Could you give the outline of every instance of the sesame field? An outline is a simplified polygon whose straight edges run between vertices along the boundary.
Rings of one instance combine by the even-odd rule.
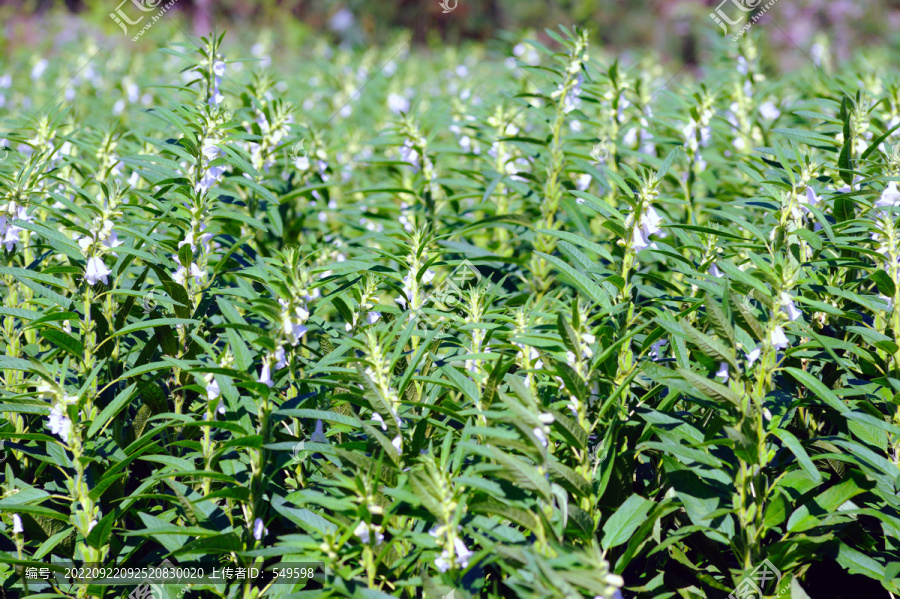
[[[332,43],[323,33],[300,42],[239,30],[196,36],[131,13],[105,17],[105,34],[60,33],[48,47],[0,56],[0,598],[223,599],[301,598],[890,599],[900,597],[900,74],[894,48],[860,48],[844,60],[830,57],[826,43],[789,69],[778,64],[767,44],[774,27],[705,24],[709,50],[685,69],[649,51],[618,53],[583,28],[568,27],[423,47],[403,33],[371,46]]]

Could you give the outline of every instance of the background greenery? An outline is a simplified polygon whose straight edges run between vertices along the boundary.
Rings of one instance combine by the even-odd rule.
[[[887,45],[841,59],[841,40],[818,37],[816,54],[782,75],[775,27],[760,23],[736,43],[705,27],[697,69],[669,68],[650,50],[617,55],[568,27],[531,36],[509,32],[483,43],[417,45],[411,30],[386,30],[383,46],[296,30],[241,28],[223,38],[188,39],[179,20],[161,20],[134,44],[96,7],[99,23],[52,11],[39,16],[51,35],[22,46],[29,29],[10,24],[4,41],[16,48],[0,61],[2,280],[2,586],[8,597],[121,597],[134,587],[22,584],[14,565],[81,560],[105,565],[197,561],[241,566],[320,562],[314,581],[259,589],[248,581],[165,586],[167,597],[347,596],[724,597],[767,559],[782,575],[766,594],[785,597],[886,597],[898,590],[900,391],[900,236],[896,222],[900,88]],[[479,272],[453,291],[447,281],[469,264]]]

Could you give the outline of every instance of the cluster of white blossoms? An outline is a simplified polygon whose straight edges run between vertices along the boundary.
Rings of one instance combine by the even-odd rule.
[[[201,222],[196,219],[192,219],[191,227],[184,239],[177,244],[179,249],[185,245],[189,245],[192,252],[192,256],[196,258],[198,254],[198,243],[204,254],[209,254],[211,247],[212,234],[203,232],[206,228],[206,224]],[[196,285],[202,285],[207,273],[193,260],[188,266],[182,264],[178,255],[171,256],[178,266],[172,277],[173,281],[184,286],[188,276],[193,277]],[[200,238],[196,242],[195,238]]]
[[[710,124],[711,119],[714,115],[711,110],[704,110],[699,116],[699,122],[692,117],[686,126],[681,130],[686,140],[683,147],[687,147],[695,158],[694,163],[698,172],[704,171],[707,164],[700,153],[700,149],[708,146],[712,138],[712,130]]]
[[[308,330],[306,324],[310,316],[308,309],[308,303],[321,296],[317,288],[309,292],[296,296],[292,296],[290,300],[277,299],[282,308],[281,317],[281,332],[287,342],[293,346],[297,345]],[[273,369],[276,371],[288,366],[286,351],[280,343],[275,350],[263,358],[260,374],[257,382],[265,384],[271,388],[275,385],[272,376]]]
[[[101,280],[105,284],[109,284],[108,277],[111,273],[103,260],[102,255],[108,251],[115,256],[115,252],[110,251],[124,243],[118,239],[117,233],[113,228],[114,224],[110,218],[117,214],[108,208],[104,200],[104,212],[103,216],[96,218],[92,223],[89,235],[85,236],[78,240],[78,244],[87,260],[85,279],[91,287]]]
[[[18,205],[15,201],[11,201],[4,206],[0,208],[0,243],[4,244],[7,251],[12,251],[16,245],[22,243],[20,234],[25,230],[13,224],[13,220],[20,220],[26,222],[30,222],[33,218],[28,214],[25,206]]]
[[[69,406],[77,403],[79,397],[70,395],[64,391],[54,387],[46,383],[42,383],[38,388],[38,393],[45,397],[50,397],[53,402],[48,419],[48,426],[53,434],[57,435],[67,444],[71,443],[73,428],[73,424],[67,413]]]
[[[801,318],[803,314],[796,306],[791,295],[786,292],[782,292],[779,299],[780,306],[779,311],[786,315],[788,321],[792,322]],[[786,336],[783,328],[777,324],[770,333],[769,342],[774,349],[779,350],[789,347],[790,343]],[[747,354],[747,358],[748,366],[753,364],[759,359],[762,349],[762,344],[761,344]],[[727,372],[727,366],[725,370]]]
[[[213,72],[214,76],[213,87],[208,102],[209,106],[219,106],[223,102],[224,98],[220,91],[221,79],[225,74],[226,66],[224,62],[219,60],[214,62],[213,67]]]
[[[381,544],[384,540],[383,528],[377,525],[371,524],[361,521],[354,531],[354,535],[360,539],[362,543],[368,544],[374,537],[374,543],[376,546]]]
[[[217,183],[222,179],[226,169],[225,165],[219,166],[210,166],[210,163],[220,155],[221,151],[216,144],[222,141],[213,131],[208,131],[201,146],[201,151],[202,155],[200,168],[198,173],[195,165],[191,167],[190,173],[195,181],[195,192],[199,194],[205,194]]]
[[[444,549],[439,557],[435,559],[435,566],[441,573],[446,572],[451,569],[464,569],[469,565],[469,560],[474,554],[457,535],[454,535],[452,542],[452,555],[450,549]],[[447,526],[436,526],[429,530],[429,535],[435,538],[442,537],[446,539],[448,530]],[[444,544],[446,547],[448,544],[445,539]]]
[[[882,225],[883,233],[876,232],[871,234],[871,238],[876,244],[876,251],[884,257],[884,268],[894,281],[900,281],[900,231],[898,231],[892,211],[893,208],[900,208],[900,190],[898,190],[896,182],[890,181],[880,197],[874,204],[875,214],[882,219]]]

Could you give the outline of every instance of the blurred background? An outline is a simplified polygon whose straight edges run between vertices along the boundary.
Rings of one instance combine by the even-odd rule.
[[[615,51],[632,48],[654,51],[683,63],[692,63],[701,36],[719,33],[709,14],[718,7],[739,1],[762,8],[769,0],[622,0],[197,0],[177,0],[165,18],[176,21],[179,29],[203,35],[215,27],[241,35],[264,28],[281,41],[302,43],[313,37],[330,36],[335,43],[358,46],[386,43],[403,28],[415,45],[423,46],[489,39],[526,33],[544,36],[544,28],[555,29],[558,24],[584,26],[594,31],[596,43]],[[789,55],[801,51],[807,54],[816,42],[816,35],[828,35],[833,56],[840,61],[859,45],[897,45],[900,22],[900,0],[777,0],[765,16],[772,44]],[[116,26],[109,16],[123,0],[0,0],[1,41],[7,52],[19,47],[53,43],[46,32],[72,29],[75,36],[81,25],[92,25],[111,36],[117,35]],[[155,7],[166,4],[170,0],[125,0],[126,8],[133,2]]]

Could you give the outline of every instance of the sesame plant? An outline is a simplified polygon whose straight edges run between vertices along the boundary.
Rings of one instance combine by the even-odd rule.
[[[362,51],[313,44],[300,64],[274,65],[268,41],[246,48],[219,35],[173,43],[155,53],[103,54],[73,77],[77,57],[91,50],[91,38],[45,60],[15,55],[0,60],[0,167],[2,446],[0,587],[7,597],[126,598],[136,587],[65,576],[67,567],[181,564],[267,569],[307,563],[316,575],[278,584],[248,578],[185,580],[153,587],[160,597],[466,597],[719,598],[760,583],[762,596],[809,598],[816,568],[873,584],[869,597],[900,595],[900,189],[900,83],[880,54],[826,72],[811,65],[789,78],[768,67],[757,30],[710,58],[702,77],[673,79],[650,56],[626,64],[596,48],[587,32],[559,28],[543,42],[524,40],[502,57],[496,44],[421,54],[404,43]],[[45,567],[61,577],[26,577],[27,566]],[[778,577],[752,578],[766,561]]]

